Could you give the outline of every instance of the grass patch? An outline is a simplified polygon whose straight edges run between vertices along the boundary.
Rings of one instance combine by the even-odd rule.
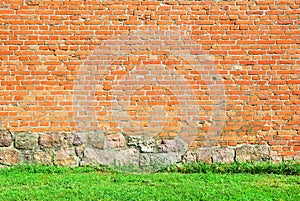
[[[162,172],[166,172],[189,173],[214,173],[223,174],[228,173],[232,174],[233,173],[264,174],[268,174],[291,175],[300,175],[300,164],[293,161],[287,161],[280,163],[276,164],[271,162],[267,162],[263,163],[262,162],[250,163],[240,163],[238,162],[230,164],[218,164],[192,163],[188,163],[173,165],[161,170]]]
[[[200,168],[207,167],[202,164],[194,164],[194,174],[183,174],[178,172],[188,173],[179,169],[168,169],[172,172],[166,172],[142,174],[123,172],[112,169],[101,167],[84,167],[72,168],[34,165],[32,166],[19,166],[8,168],[0,169],[0,200],[296,200],[300,200],[300,176],[296,175],[256,174],[243,173],[235,174],[227,173],[221,174],[211,171],[196,173]],[[235,164],[224,166],[219,164],[218,167],[224,172],[225,167],[232,167],[235,171]],[[188,164],[186,169],[191,169],[192,164]],[[210,168],[215,167],[210,164]]]

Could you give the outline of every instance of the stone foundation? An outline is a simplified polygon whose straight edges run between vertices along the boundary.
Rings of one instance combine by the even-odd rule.
[[[6,166],[20,164],[39,164],[69,166],[95,165],[114,166],[124,166],[128,167],[157,169],[168,165],[183,162],[227,163],[231,163],[235,161],[245,162],[264,161],[274,160],[278,161],[278,158],[272,156],[270,148],[267,144],[263,145],[240,145],[233,147],[225,147],[197,148],[191,151],[188,145],[180,139],[165,139],[143,138],[142,136],[128,137],[121,134],[104,135],[101,131],[80,132],[72,133],[15,133],[5,130],[0,130],[0,166]]]

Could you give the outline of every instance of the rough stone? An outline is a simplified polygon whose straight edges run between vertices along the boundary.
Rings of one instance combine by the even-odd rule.
[[[114,165],[114,151],[112,150],[106,150],[96,149],[87,148],[84,152],[84,156],[80,165],[91,165],[96,164],[101,165],[110,166]]]
[[[45,152],[41,151],[36,151],[38,152],[34,152],[33,157],[35,163],[42,164],[51,165],[52,163],[52,159],[51,155]]]
[[[125,143],[126,141],[123,135],[121,134],[111,134],[106,136],[106,147],[109,148],[121,148],[125,146]]]
[[[142,142],[142,137],[140,136],[132,136],[128,137],[128,143],[127,141],[128,146],[133,146],[138,147],[140,142],[141,140]]]
[[[115,153],[115,165],[117,166],[134,167],[138,167],[139,165],[139,154],[138,150],[132,148],[130,149],[120,150]]]
[[[21,150],[20,155],[19,153],[20,163],[25,163],[27,164],[32,162],[33,160],[33,151],[31,150]]]
[[[150,153],[155,151],[155,140],[153,139],[144,139],[140,136],[132,136],[128,138],[128,146],[133,146],[138,148],[144,153]]]
[[[140,156],[139,161],[140,167],[149,166],[150,166],[151,162],[150,155],[146,153],[141,153]]]
[[[11,144],[13,140],[12,139],[11,133],[7,130],[0,130],[0,147],[9,147]]]
[[[209,164],[213,161],[211,161],[212,159],[212,151],[211,149],[207,149],[199,148],[201,149],[197,149],[196,156],[196,161],[199,162],[203,162]]]
[[[77,156],[82,159],[84,155],[84,153],[85,147],[81,146],[80,147],[76,147],[75,150]]]
[[[71,144],[75,146],[79,146],[83,145],[90,148],[103,149],[104,147],[105,140],[105,136],[103,132],[101,131],[89,131],[83,132],[79,131],[81,132],[76,132],[71,138]]]
[[[162,140],[161,146],[160,144],[158,147],[158,151],[160,152],[167,153],[172,152],[181,153],[185,153],[187,151],[188,147],[186,143],[179,139],[175,139],[173,140]]]
[[[236,150],[236,160],[242,162],[248,162],[261,161],[265,161],[270,159],[270,151],[268,146],[266,145],[244,145],[240,147],[237,147]]]
[[[187,163],[192,162],[196,162],[196,154],[193,152],[189,150],[190,151],[188,151],[183,155],[182,160],[183,162]]]
[[[155,169],[160,169],[166,167],[166,166],[174,164],[180,161],[181,160],[181,156],[179,154],[172,152],[170,153],[156,153],[150,154],[150,165]]]
[[[58,147],[62,146],[63,142],[63,136],[58,134],[44,134],[40,135],[40,144],[42,148],[49,148]]]
[[[85,134],[82,132],[78,132],[76,133],[72,136],[71,141],[72,145],[77,146],[83,145],[85,142]]]
[[[78,160],[75,153],[74,149],[70,148],[66,149],[62,149],[56,152],[54,158],[54,163],[55,165],[68,166],[74,166],[78,164]]]
[[[102,149],[104,148],[105,140],[105,136],[103,132],[101,131],[92,131],[94,132],[90,132],[86,133],[86,147],[98,149]]]
[[[38,136],[37,134],[29,133],[16,133],[15,136],[15,147],[19,149],[33,149],[38,146]]]
[[[225,148],[217,148],[213,150],[212,151],[212,158],[214,163],[233,163],[234,161],[234,150],[231,148],[227,148],[227,147]]]
[[[154,152],[155,144],[155,140],[153,139],[149,139],[141,141],[140,142],[138,146],[140,147],[141,152],[145,153],[149,153]]]
[[[0,150],[0,164],[7,165],[14,165],[19,163],[20,161],[19,155],[19,151],[18,151],[14,149],[7,149],[5,150]]]

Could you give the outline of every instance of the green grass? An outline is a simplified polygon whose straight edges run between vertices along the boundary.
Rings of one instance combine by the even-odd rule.
[[[48,166],[19,166],[7,169],[0,169],[0,200],[265,200],[300,200],[300,176],[296,175],[261,174],[250,174],[246,173],[240,174],[197,173],[185,174],[175,172],[163,173],[144,173],[140,174],[130,173],[126,173],[105,168],[96,167],[68,168]],[[188,167],[193,167],[190,163]],[[234,163],[230,166],[234,167]]]
[[[223,174],[228,173],[238,173],[261,174],[269,174],[292,175],[300,175],[300,164],[293,161],[285,161],[287,162],[277,163],[277,164],[270,162],[243,163],[238,162],[230,164],[219,164],[191,163],[187,163],[175,165],[170,166],[160,171],[165,172],[190,173],[219,173]]]

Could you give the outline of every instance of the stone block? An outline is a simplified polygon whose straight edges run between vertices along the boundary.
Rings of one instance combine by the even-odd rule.
[[[106,147],[109,148],[120,148],[124,147],[126,142],[125,137],[121,134],[117,133],[119,134],[112,134],[106,135]]]
[[[33,150],[32,150],[25,149],[21,150],[19,156],[21,165],[22,164],[30,164],[33,160]]]
[[[87,136],[87,143],[86,147],[89,147],[97,149],[102,149],[104,148],[105,138],[104,133],[99,131],[100,132],[89,132]]]
[[[250,162],[261,161],[265,161],[270,160],[270,150],[268,146],[266,145],[244,145],[240,147],[237,147],[236,150],[236,160],[242,162]]]
[[[199,148],[201,149],[197,149],[196,156],[196,160],[197,162],[201,162],[209,164],[212,163],[212,149],[211,149]]]
[[[188,144],[183,141],[179,139],[175,139],[173,140],[162,140],[161,144],[158,147],[158,151],[164,153],[174,152],[179,153],[185,153],[188,149]]]
[[[63,145],[63,136],[59,134],[42,134],[41,133],[39,142],[41,147],[44,148],[48,148],[59,147]]]
[[[76,156],[75,150],[71,148],[65,148],[67,149],[62,149],[57,151],[54,156],[54,163],[55,165],[68,166],[74,166],[78,165],[78,160]]]
[[[141,140],[142,142],[143,138],[140,136],[131,136],[129,137],[128,138],[128,143],[127,141],[128,146],[133,146],[138,147],[138,146]]]
[[[51,155],[45,152],[41,151],[36,151],[35,153],[34,151],[33,158],[34,162],[38,164],[42,164],[51,165],[52,163],[52,159]]]
[[[191,163],[196,162],[196,154],[192,151],[188,150],[190,151],[188,151],[184,154],[182,158],[182,162],[187,163]]]
[[[84,150],[84,156],[80,165],[95,165],[95,164],[99,165],[110,166],[114,165],[114,151],[112,150],[105,150],[88,148]]]
[[[70,139],[72,145],[76,146],[80,146],[84,144],[85,142],[85,134],[82,132],[76,132],[78,133],[72,134],[74,135],[70,137],[71,141]]]
[[[223,148],[217,148],[212,150],[212,158],[214,163],[233,163],[234,161],[234,156],[235,154],[233,149],[232,148],[228,148],[227,147]]]
[[[77,156],[81,159],[83,158],[84,154],[85,147],[81,146],[80,147],[76,147],[75,150]]]
[[[138,167],[139,165],[139,154],[138,150],[131,148],[132,149],[128,149],[116,151],[115,156],[115,165],[117,166],[134,167]]]
[[[150,164],[155,170],[160,169],[176,163],[181,161],[181,155],[180,155],[176,153],[172,152],[170,153],[154,153],[150,154]]]
[[[15,147],[19,149],[29,149],[31,150],[38,146],[38,135],[35,133],[15,133]]]
[[[87,131],[89,132],[85,132],[82,137],[83,142],[86,147],[96,149],[104,149],[105,141],[105,136],[103,132],[101,131]]]
[[[140,167],[150,166],[151,165],[151,161],[150,156],[148,153],[141,153],[140,156],[139,161]]]
[[[140,147],[141,152],[145,153],[149,153],[154,152],[155,146],[155,140],[153,139],[145,139],[147,140],[140,141],[138,146]]]
[[[5,165],[14,165],[19,163],[20,161],[19,155],[19,151],[18,151],[14,149],[6,149],[4,150],[0,150],[0,164]]]
[[[11,134],[8,130],[0,130],[0,147],[9,147],[11,144],[13,140]]]
[[[155,139],[144,139],[140,136],[130,136],[128,139],[128,146],[132,146],[136,147],[141,150],[140,151],[144,153],[148,153],[155,152],[155,148],[156,144],[155,143]]]

